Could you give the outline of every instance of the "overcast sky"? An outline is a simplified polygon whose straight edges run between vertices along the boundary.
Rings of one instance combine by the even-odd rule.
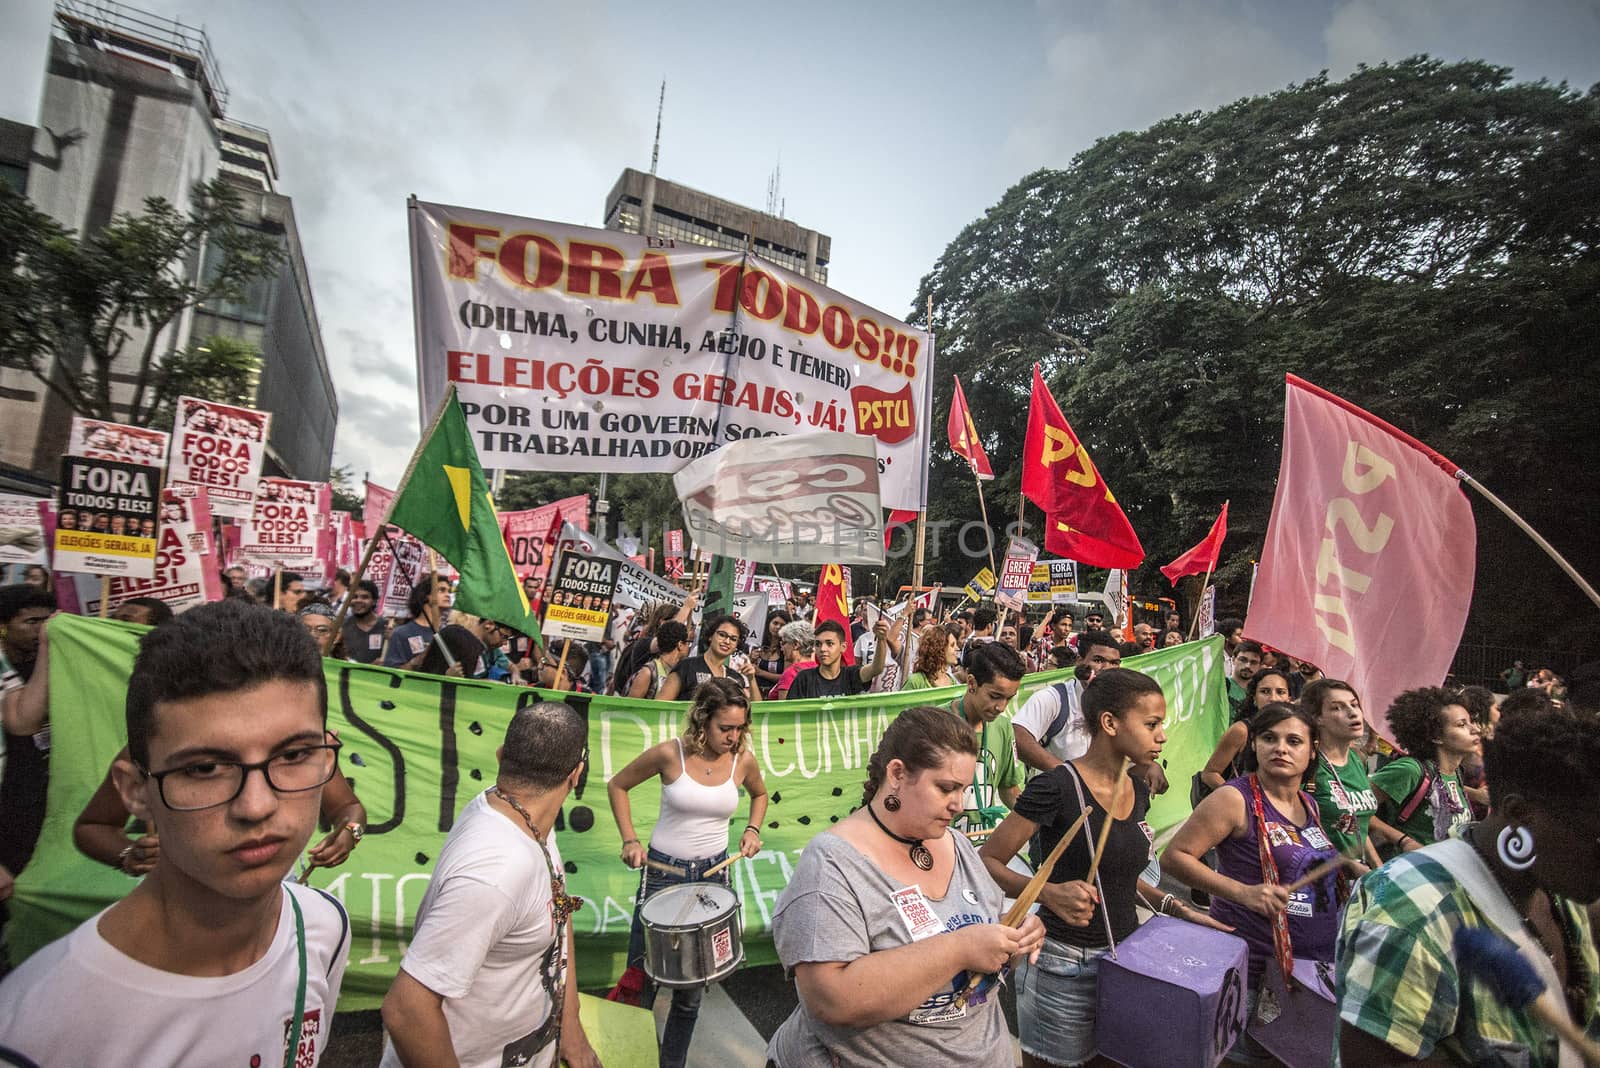
[[[1512,67],[1518,79],[1547,79],[1585,88],[1600,80],[1600,3],[1595,0],[1257,0],[1092,0],[1028,3],[987,2],[813,3],[790,8],[704,3],[322,2],[303,0],[137,0],[140,6],[206,29],[231,94],[230,116],[269,128],[304,242],[325,346],[342,405],[335,460],[393,486],[417,440],[418,422],[405,217],[405,196],[593,226],[601,226],[605,195],[624,166],[648,169],[660,80],[668,81],[659,170],[665,178],[760,208],[779,158],[787,217],[832,236],[831,286],[897,317],[907,317],[918,282],[950,240],[1022,176],[1042,166],[1061,166],[1100,136],[1311,78],[1423,52],[1444,59],[1477,58]],[[22,25],[19,10],[49,8],[45,0],[0,0],[0,27]],[[0,41],[1,68],[17,40]]]

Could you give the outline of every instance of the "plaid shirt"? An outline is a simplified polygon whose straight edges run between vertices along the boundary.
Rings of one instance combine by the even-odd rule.
[[[1558,1064],[1556,1038],[1524,1013],[1511,1011],[1476,980],[1463,985],[1453,957],[1453,934],[1459,927],[1494,927],[1478,904],[1446,868],[1423,851],[1401,855],[1360,881],[1344,913],[1336,961],[1336,994],[1341,1020],[1375,1037],[1409,1057],[1423,1058],[1438,1048],[1458,1064]],[[1600,989],[1594,980],[1599,962],[1585,911],[1567,900],[1552,898],[1569,946],[1577,946],[1581,969],[1569,968],[1569,983],[1579,988],[1586,1012],[1580,1023],[1594,1038],[1599,1032]],[[1340,1065],[1336,1039],[1333,1064]]]

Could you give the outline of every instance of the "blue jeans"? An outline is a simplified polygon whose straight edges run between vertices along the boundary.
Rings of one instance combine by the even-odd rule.
[[[1016,968],[1016,1002],[1021,1050],[1049,1064],[1069,1066],[1083,1065],[1097,1057],[1096,1031],[1098,996],[1098,965],[1107,948],[1083,949],[1047,937],[1035,964],[1023,960]]]
[[[649,860],[683,869],[682,875],[659,871],[646,865],[641,872],[641,885],[631,926],[627,962],[629,966],[642,966],[645,958],[645,932],[640,912],[643,904],[652,895],[667,887],[687,882],[704,882],[702,873],[728,857],[726,851],[712,857],[693,859],[676,858],[649,847],[646,854]],[[691,1041],[704,991],[703,987],[673,989],[670,1009],[660,1045],[660,1068],[683,1068]],[[647,976],[642,992],[641,1006],[652,1010],[658,990]],[[727,869],[709,880],[725,886],[730,885]]]

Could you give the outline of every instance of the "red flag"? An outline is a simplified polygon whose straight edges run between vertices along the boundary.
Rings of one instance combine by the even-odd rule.
[[[898,527],[910,525],[916,521],[919,512],[914,510],[892,509],[885,524],[883,538],[885,551],[888,551],[894,529]]]
[[[972,470],[979,479],[992,480],[994,476],[990,464],[977,433],[958,376],[954,381],[954,389],[949,417],[947,423],[947,434],[950,446],[953,451],[967,460]]]
[[[1476,534],[1471,508],[1455,477],[1456,466],[1431,448],[1345,400],[1289,374],[1281,462],[1274,504],[1244,633],[1319,666],[1328,677],[1348,680],[1357,688],[1371,721],[1388,737],[1387,708],[1400,691],[1439,684],[1447,674],[1464,627],[1474,581]]]
[[[854,664],[853,643],[850,638],[850,622],[847,604],[849,595],[848,570],[836,564],[829,564],[822,569],[816,589],[816,601],[813,621],[814,627],[828,620],[838,622],[845,630],[843,659],[846,665]]]
[[[1023,493],[1046,512],[1045,550],[1092,566],[1125,569],[1137,568],[1145,554],[1129,522],[1052,397],[1036,363],[1033,373],[1032,396],[1024,449],[1022,483]]]
[[[1214,570],[1220,558],[1220,550],[1227,533],[1228,501],[1224,505],[1205,539],[1171,563],[1160,569],[1174,586],[1180,577],[1193,574],[1204,574]]]

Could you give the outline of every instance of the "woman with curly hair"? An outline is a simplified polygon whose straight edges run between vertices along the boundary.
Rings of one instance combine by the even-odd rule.
[[[1463,761],[1480,750],[1479,729],[1458,695],[1439,686],[1409,690],[1396,697],[1388,711],[1389,726],[1397,743],[1407,753],[1371,774],[1371,784],[1378,799],[1378,817],[1386,827],[1374,830],[1374,836],[1383,836],[1378,848],[1385,859],[1440,841],[1471,822],[1467,791],[1458,772]]]
[[[629,868],[643,868],[628,950],[629,971],[640,986],[642,1007],[651,1008],[657,991],[642,971],[645,949],[641,911],[646,899],[668,886],[705,880],[704,873],[728,857],[727,826],[736,809],[741,786],[750,796],[750,818],[739,840],[739,855],[750,858],[761,850],[759,828],[767,807],[767,794],[757,758],[746,746],[750,709],[744,686],[732,678],[712,678],[699,685],[680,736],[648,749],[609,779],[607,788],[612,811],[623,840],[622,859]],[[701,987],[675,989],[660,1051],[660,1064],[680,1068],[685,1062],[703,993]],[[642,845],[633,825],[629,791],[656,776],[661,779],[660,810],[647,848]],[[727,870],[713,878],[727,886]]]
[[[1360,881],[1344,913],[1337,957],[1338,1065],[1355,1066],[1408,1063],[1575,1065],[1587,1060],[1525,1009],[1514,1009],[1465,972],[1455,950],[1455,937],[1464,927],[1490,931],[1514,944],[1547,991],[1539,1000],[1593,1036],[1600,1016],[1600,965],[1586,908],[1600,899],[1600,805],[1600,716],[1556,705],[1541,696],[1532,702],[1507,700],[1493,738],[1483,746],[1492,811],[1461,835],[1410,851]],[[1465,729],[1444,713],[1442,690],[1402,695],[1402,721],[1420,720],[1426,742],[1429,728],[1461,749]]]
[[[936,624],[925,626],[919,637],[917,656],[913,668],[913,672],[902,686],[902,690],[934,689],[958,684],[952,671],[959,655],[959,647],[951,635],[942,627]]]
[[[768,693],[769,699],[780,700],[784,698],[794,679],[800,671],[817,666],[814,654],[815,648],[815,637],[812,625],[808,620],[796,620],[783,626],[779,632],[780,645],[784,660],[784,669],[777,682]]]
[[[794,981],[800,1004],[770,1039],[768,1063],[784,1068],[842,1065],[960,1064],[968,1068],[1010,1068],[1016,1062],[993,978],[1021,956],[1036,955],[1045,935],[1041,920],[1030,915],[1018,929],[1000,924],[1003,896],[968,839],[950,829],[974,776],[979,747],[975,731],[943,709],[920,705],[901,712],[887,727],[870,761],[862,806],[808,843],[774,909],[772,927],[777,954]],[[984,977],[969,1000],[962,996],[971,978]]]

